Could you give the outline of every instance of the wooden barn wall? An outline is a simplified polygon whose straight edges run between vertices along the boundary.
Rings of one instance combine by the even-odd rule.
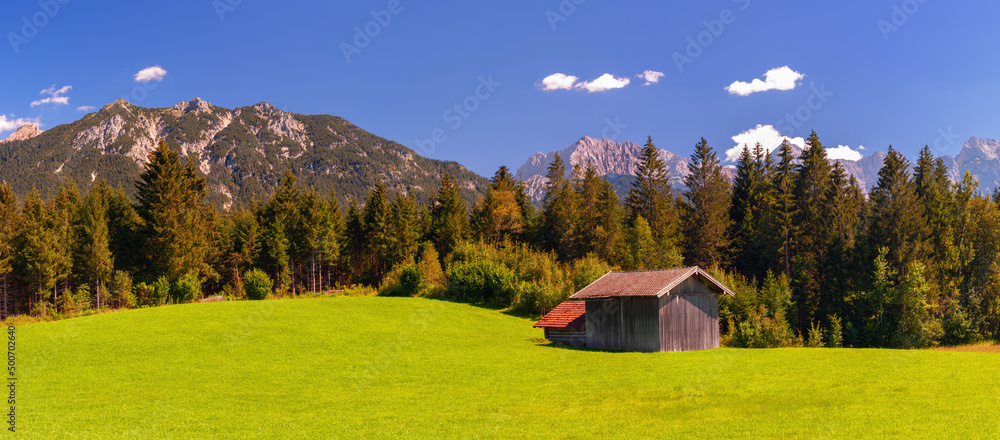
[[[719,348],[718,303],[718,296],[713,294],[682,294],[680,295],[666,295],[660,298],[659,316],[660,320],[660,351],[681,351]]]
[[[586,331],[582,329],[546,328],[544,328],[545,337],[548,341],[582,345],[586,345]]]
[[[655,352],[660,350],[658,301],[657,297],[622,297],[622,349],[626,351],[645,352]]]
[[[586,300],[585,322],[587,347],[596,349],[617,350],[622,350],[621,302],[619,298],[605,298],[607,299]]]
[[[587,347],[597,349],[652,352],[660,350],[658,299],[654,297],[622,297],[586,301],[585,320]]]

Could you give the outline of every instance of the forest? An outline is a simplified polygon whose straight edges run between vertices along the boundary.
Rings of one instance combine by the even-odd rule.
[[[759,146],[744,146],[731,182],[712,147],[702,138],[695,146],[681,193],[670,190],[666,168],[650,138],[637,164],[637,176],[625,200],[589,165],[569,167],[557,154],[548,168],[546,193],[540,207],[534,205],[517,179],[501,165],[483,197],[468,207],[454,179],[446,173],[427,205],[377,183],[362,204],[341,205],[336,196],[297,185],[291,169],[271,196],[225,212],[206,202],[207,186],[198,169],[161,141],[131,192],[98,181],[85,195],[70,180],[48,201],[34,191],[20,201],[6,181],[0,187],[0,282],[3,318],[55,319],[108,310],[191,302],[210,296],[238,299],[297,296],[359,287],[377,290],[379,294],[434,297],[502,308],[527,316],[538,316],[609,270],[646,270],[698,264],[738,293],[719,302],[723,342],[738,347],[827,346],[915,348],[995,339],[1000,331],[1000,194],[981,191],[971,173],[952,183],[944,162],[925,147],[914,164],[890,146],[876,185],[867,195],[837,162],[830,162],[815,131],[800,157],[785,143],[772,155]]]

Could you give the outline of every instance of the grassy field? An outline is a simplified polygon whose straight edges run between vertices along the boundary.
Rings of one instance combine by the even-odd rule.
[[[530,321],[467,305],[422,299],[358,297],[195,304],[129,311],[23,326],[17,329],[18,372],[17,405],[18,437],[33,438],[324,438],[336,437],[555,438],[651,437],[662,438],[887,438],[998,438],[1000,432],[1000,358],[996,353],[838,349],[712,350],[699,352],[646,354],[602,352],[554,347],[539,341],[541,333]]]

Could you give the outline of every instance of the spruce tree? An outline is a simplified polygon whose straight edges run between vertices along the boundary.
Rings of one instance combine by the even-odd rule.
[[[773,207],[767,215],[768,235],[774,241],[770,247],[776,255],[779,263],[776,268],[784,275],[787,280],[791,280],[792,274],[792,259],[795,236],[794,219],[796,208],[794,195],[795,161],[790,143],[786,140],[779,145],[779,159],[773,175],[774,201]]]
[[[18,211],[16,194],[5,180],[0,185],[0,293],[2,297],[0,304],[0,319],[6,319],[14,307],[10,282],[11,275],[13,271],[15,250],[14,241],[18,231]]]
[[[825,256],[829,230],[829,221],[827,214],[829,188],[831,176],[831,169],[825,150],[816,133],[812,132],[807,141],[807,147],[802,153],[801,162],[796,168],[794,180],[794,196],[795,212],[793,218],[795,242],[794,254],[792,260],[793,268],[792,285],[798,296],[798,327],[800,332],[805,331],[809,323],[826,317],[821,314],[821,291],[823,287],[824,277],[822,266]]]
[[[107,295],[103,288],[112,275],[114,257],[111,252],[107,213],[108,209],[106,196],[111,191],[103,180],[90,190],[89,194],[84,198],[79,211],[79,221],[76,226],[75,255],[75,264],[78,280],[85,281],[90,287],[95,299],[95,307],[99,309],[103,306],[102,299]]]
[[[57,258],[56,251],[56,238],[49,226],[49,215],[40,196],[34,188],[29,194],[26,199],[20,215],[20,231],[15,244],[17,253],[15,260],[15,266],[22,277],[22,280],[32,294],[30,303],[36,303],[44,300],[48,293],[52,293],[52,306],[56,304],[57,299],[55,294],[56,274],[55,266]]]
[[[633,183],[625,203],[628,214],[628,222],[631,227],[637,217],[643,217],[647,222],[655,242],[654,254],[652,266],[659,267],[675,267],[682,263],[679,248],[679,220],[676,208],[676,204],[669,185],[666,166],[659,156],[659,152],[649,136],[636,166],[636,179]]]
[[[477,237],[481,240],[494,245],[520,236],[525,229],[523,210],[519,202],[517,193],[518,185],[510,174],[506,166],[501,166],[495,174],[484,198],[474,209],[472,216],[473,228]]]
[[[745,145],[738,160],[731,198],[731,206],[729,211],[730,223],[728,234],[733,268],[744,275],[757,279],[762,279],[769,267],[769,261],[775,259],[768,251],[768,242],[772,241],[766,224],[767,217],[770,213],[774,202],[773,185],[770,180],[773,166],[771,158],[758,142],[752,151]]]
[[[388,253],[389,267],[394,267],[398,264],[416,261],[420,236],[418,212],[415,201],[412,195],[406,196],[396,193],[389,208],[389,229],[392,235],[390,241],[391,245]]]
[[[887,249],[886,261],[897,275],[896,283],[906,276],[911,262],[916,261],[920,255],[926,234],[922,207],[918,202],[915,185],[909,174],[910,163],[903,155],[890,146],[888,154],[883,162],[883,166],[879,172],[879,181],[870,194],[872,210],[872,216],[867,243],[876,248],[883,247]]]
[[[546,249],[555,251],[561,260],[571,260],[577,257],[577,232],[576,228],[577,216],[576,195],[573,191],[571,182],[565,176],[565,167],[562,159],[557,152],[548,168],[546,176],[548,180],[542,206],[542,230]]]
[[[467,208],[461,197],[455,182],[449,172],[443,176],[438,193],[431,203],[430,214],[431,218],[430,231],[431,238],[441,259],[446,258],[463,239],[467,228]]]
[[[142,239],[143,259],[146,263],[146,278],[155,279],[164,275],[169,280],[176,280],[190,272],[202,278],[216,275],[209,263],[213,248],[212,236],[214,229],[214,209],[203,201],[207,193],[206,183],[192,163],[181,164],[178,153],[170,149],[165,141],[161,140],[158,148],[151,153],[145,170],[136,183],[138,205],[136,211],[144,224]]]
[[[688,166],[688,175],[683,179],[687,188],[681,210],[684,228],[685,257],[688,264],[704,267],[720,266],[724,262],[727,244],[726,235],[730,225],[729,210],[731,205],[729,181],[722,173],[722,168],[716,155],[705,139],[701,138],[697,144]]]
[[[390,220],[390,210],[388,196],[384,185],[381,181],[376,184],[376,188],[370,193],[363,211],[364,231],[363,235],[365,258],[369,261],[366,265],[371,271],[364,276],[369,283],[376,286],[380,285],[384,275],[391,268],[389,259],[393,241]]]

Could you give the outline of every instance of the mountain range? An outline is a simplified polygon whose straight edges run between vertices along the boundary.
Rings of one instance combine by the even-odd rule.
[[[439,188],[442,175],[447,171],[455,178],[466,202],[471,203],[484,193],[489,181],[457,163],[421,157],[405,146],[372,134],[339,117],[327,115],[305,115],[282,111],[267,103],[229,109],[215,106],[199,98],[166,108],[143,108],[122,100],[111,103],[77,121],[42,131],[30,124],[21,127],[0,144],[0,180],[8,181],[21,197],[35,188],[45,197],[53,195],[62,183],[71,179],[84,188],[103,178],[113,186],[122,186],[130,195],[148,157],[161,139],[198,168],[208,181],[208,201],[224,208],[266,198],[280,181],[286,170],[291,170],[301,184],[314,186],[323,193],[333,189],[342,202],[363,200],[379,180],[390,190],[413,195],[422,203]]]
[[[545,176],[547,168],[557,153],[565,160],[568,173],[576,165],[585,166],[588,162],[592,163],[599,174],[612,182],[622,198],[626,196],[635,172],[635,165],[644,148],[633,142],[617,142],[606,139],[596,139],[584,136],[564,149],[546,153],[538,152],[529,157],[517,170],[517,174],[526,184],[528,194],[538,203],[544,195],[544,189],[548,180]],[[979,180],[981,190],[989,191],[1000,185],[1000,141],[973,137],[965,142],[960,153],[955,156],[946,155],[941,157],[949,169],[949,178],[953,181],[959,181],[967,170]],[[830,162],[840,162],[847,174],[856,178],[863,189],[867,192],[877,184],[879,171],[887,154],[882,151],[876,151],[858,160],[836,159]],[[658,149],[660,158],[666,165],[669,183],[677,191],[684,191],[683,179],[688,173],[689,157],[679,155],[664,149]],[[731,179],[735,178],[735,169],[728,164],[722,171]],[[797,158],[803,151],[800,147],[792,145],[792,154]],[[778,154],[776,149],[771,154],[776,159]]]
[[[71,180],[86,188],[101,178],[134,194],[134,183],[161,138],[195,165],[208,180],[208,201],[224,208],[266,198],[290,169],[301,184],[313,186],[322,192],[333,190],[342,202],[363,201],[377,182],[383,182],[389,190],[412,195],[424,203],[436,192],[445,171],[455,177],[466,203],[471,205],[484,193],[490,182],[455,162],[425,158],[406,147],[363,130],[340,117],[328,115],[305,115],[279,110],[267,102],[228,110],[197,98],[166,108],[143,108],[119,99],[77,121],[43,131],[33,124],[23,125],[0,143],[0,180],[9,182],[20,197],[36,188],[44,197],[51,197],[63,183]],[[635,143],[585,137],[560,150],[534,153],[517,170],[517,176],[526,183],[528,193],[537,203],[544,194],[546,169],[557,152],[566,160],[568,173],[574,165],[592,163],[600,175],[611,181],[623,199],[630,188],[643,147]],[[1000,185],[1000,141],[971,137],[956,156],[942,156],[953,182],[959,180],[967,170],[978,178],[981,190],[988,191]],[[836,159],[855,178],[867,192],[876,184],[886,152],[876,151],[858,160]],[[661,148],[658,154],[667,166],[669,182],[675,190],[682,191],[690,158]],[[735,169],[729,164],[723,170],[731,180],[735,175]],[[797,157],[803,150],[793,145],[793,154]]]

